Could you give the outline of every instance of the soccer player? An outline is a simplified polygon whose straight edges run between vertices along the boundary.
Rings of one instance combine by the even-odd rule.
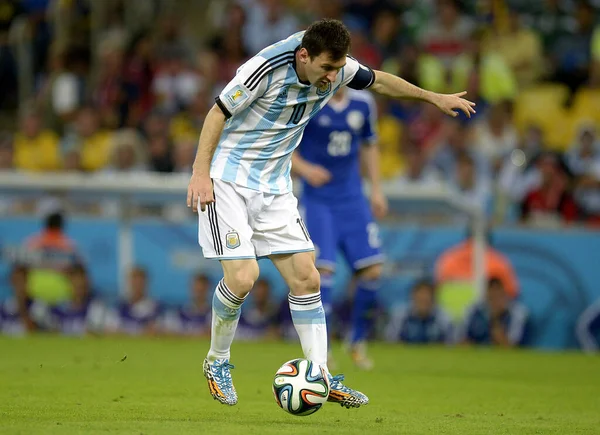
[[[290,288],[289,301],[293,321],[299,336],[305,357],[327,370],[327,331],[320,293],[320,276],[315,266],[314,247],[297,209],[297,201],[292,192],[290,174],[292,153],[298,144],[307,123],[341,87],[366,88],[393,98],[412,98],[430,102],[449,115],[457,116],[455,109],[474,114],[472,103],[460,97],[465,94],[444,95],[428,92],[392,75],[370,69],[349,56],[350,36],[345,26],[337,20],[325,19],[314,23],[307,29],[264,49],[240,67],[236,75],[220,94],[207,116],[200,135],[197,154],[187,192],[187,205],[199,213],[199,241],[205,257],[219,259],[225,276],[217,286],[213,300],[211,345],[203,366],[211,395],[222,404],[236,405],[237,395],[231,378],[230,349],[244,300],[259,275],[257,257],[269,257]],[[331,387],[329,400],[347,407],[356,407],[369,403],[365,395],[344,385],[342,376],[329,376]]]
[[[328,325],[331,325],[332,299],[331,293],[338,249],[342,252],[357,277],[357,283],[352,312],[352,326],[349,338],[352,359],[359,368],[370,370],[373,364],[366,354],[365,341],[372,327],[377,291],[380,285],[383,257],[379,250],[380,244],[377,225],[372,217],[381,218],[387,213],[387,201],[381,190],[379,164],[379,152],[375,137],[376,111],[374,99],[368,92],[341,88],[321,111],[308,123],[299,147],[292,157],[292,171],[303,178],[303,192],[301,200],[307,229],[316,247],[316,265],[321,277],[320,293]],[[363,160],[371,188],[370,197],[370,208],[363,194],[361,175],[361,160]]]

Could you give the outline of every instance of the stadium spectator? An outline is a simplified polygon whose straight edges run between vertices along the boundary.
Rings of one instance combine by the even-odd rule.
[[[576,176],[591,172],[596,165],[600,164],[600,141],[597,137],[596,129],[594,124],[589,123],[583,125],[579,130],[576,140],[565,154],[566,162],[569,169]]]
[[[246,43],[248,53],[252,55],[257,53],[265,47],[285,38],[299,30],[299,23],[286,7],[284,3],[279,0],[261,0],[257,1],[248,1],[242,3],[246,10],[246,21],[243,30],[243,39]]]
[[[576,333],[581,348],[587,352],[598,352],[600,349],[600,301],[599,299],[583,311],[577,322]]]
[[[433,283],[425,280],[418,282],[413,286],[410,297],[410,302],[395,309],[391,312],[389,322],[384,333],[386,340],[392,342],[401,342],[413,344],[440,343],[451,343],[453,339],[453,326],[449,317],[436,303],[436,291]]]
[[[532,223],[538,226],[555,226],[575,221],[578,217],[579,211],[569,190],[569,179],[560,157],[553,153],[547,152],[539,157],[536,165],[540,175],[540,181],[539,185],[527,193],[521,205],[521,219],[527,223]]]
[[[165,315],[164,324],[164,331],[171,334],[179,334],[206,337],[210,337],[211,315],[211,310],[210,299],[213,286],[206,275],[198,273],[192,277],[189,298],[189,302],[182,306],[168,311]]]
[[[28,287],[30,296],[34,299],[38,299],[51,305],[69,300],[72,292],[71,281],[69,275],[69,270],[76,265],[82,263],[82,259],[75,242],[65,233],[65,220],[62,212],[51,212],[45,219],[43,230],[27,239],[24,247],[27,264],[29,268]]]
[[[6,300],[0,302],[0,333],[7,335],[21,335],[34,330],[38,328],[33,320],[33,317],[31,312],[32,302],[28,295],[27,286],[27,280],[28,270],[26,266],[18,264],[14,264],[10,273],[10,287],[12,290],[12,295]]]
[[[117,307],[109,310],[106,316],[105,327],[105,331],[109,333],[117,333],[131,335],[155,335],[158,331],[158,322],[162,313],[162,308],[159,303],[150,298],[147,291],[148,279],[146,270],[138,266],[131,269],[129,274],[130,286],[130,292],[123,301],[119,303]]]
[[[420,42],[426,52],[435,56],[441,60],[445,68],[449,67],[455,57],[466,51],[469,37],[474,27],[473,21],[461,11],[459,1],[455,0],[436,0],[437,9],[433,17],[433,21],[428,24],[420,36]]]
[[[595,227],[600,227],[600,162],[596,162],[594,165],[589,167],[578,179],[576,183],[573,196],[579,210],[581,219],[588,224]]]
[[[570,87],[573,92],[588,81],[592,56],[592,44],[595,28],[595,12],[593,7],[588,0],[577,1],[574,17],[576,22],[575,31],[559,35],[550,51],[550,58],[555,67],[555,73],[554,80],[565,84]]]
[[[260,279],[256,282],[252,294],[251,299],[252,305],[243,308],[236,333],[236,339],[241,340],[254,340],[268,338],[273,338],[278,335],[276,326],[277,312],[277,307],[272,303],[271,294],[271,286],[268,280]]]
[[[491,192],[490,183],[487,178],[478,176],[473,158],[467,153],[460,153],[456,159],[456,170],[451,187],[452,190],[463,203],[475,209],[480,209],[489,214],[491,202]]]
[[[69,272],[72,288],[72,298],[68,301],[48,308],[45,318],[44,326],[46,330],[57,332],[66,335],[74,335],[79,336],[91,333],[101,333],[104,325],[104,317],[106,314],[106,310],[103,304],[94,297],[93,291],[87,271],[82,265],[74,265]]]
[[[474,277],[473,268],[474,241],[470,233],[465,241],[450,247],[442,253],[435,263],[435,277],[437,285],[442,285],[446,283],[457,282],[468,284],[472,283]],[[485,254],[486,274],[487,280],[494,277],[502,282],[502,287],[507,293],[508,297],[514,298],[519,294],[519,287],[517,278],[509,259],[490,245],[488,240]]]
[[[16,169],[35,172],[50,171],[55,171],[60,169],[61,165],[61,157],[60,152],[59,139],[56,133],[49,129],[44,128],[42,119],[39,112],[33,108],[25,108],[21,115],[19,129],[15,135],[14,140],[14,165]]]
[[[62,141],[62,148],[65,153],[78,152],[82,169],[86,171],[93,172],[103,169],[108,165],[112,149],[113,141],[112,132],[101,129],[97,111],[95,107],[87,105],[77,111],[73,131],[66,134]]]
[[[502,29],[498,19],[494,24],[492,33],[486,38],[484,43],[486,50],[494,51],[501,56],[514,75],[519,88],[522,90],[536,84],[540,79],[543,73],[543,56],[542,43],[537,33],[524,25],[521,17],[516,8],[510,8],[506,29]]]
[[[500,167],[504,159],[509,155],[511,151],[517,147],[518,139],[517,131],[512,122],[509,104],[507,101],[490,106],[486,117],[475,124],[473,128],[472,139],[477,149],[491,164],[495,174]]]
[[[397,189],[401,189],[410,186],[419,186],[421,187],[442,186],[442,179],[438,171],[432,166],[427,164],[425,152],[414,146],[408,146],[403,151],[404,160],[406,161],[406,168],[402,175],[387,183]]]
[[[526,308],[520,303],[510,299],[500,279],[493,278],[489,280],[484,300],[475,304],[468,310],[459,334],[460,342],[481,345],[491,345],[505,347],[523,346],[527,342],[529,330],[529,316]]]
[[[477,180],[487,180],[490,176],[491,171],[489,162],[479,151],[476,147],[473,147],[468,126],[455,120],[445,123],[444,133],[436,147],[431,159],[431,163],[443,176],[446,180],[456,182],[457,166],[459,157],[465,154],[469,155],[473,161]]]

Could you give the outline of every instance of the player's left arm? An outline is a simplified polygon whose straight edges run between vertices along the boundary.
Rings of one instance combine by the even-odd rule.
[[[381,71],[373,71],[375,78],[369,89],[379,94],[396,99],[407,99],[420,100],[434,105],[448,115],[455,117],[459,114],[456,110],[462,110],[469,118],[474,111],[475,103],[463,98],[467,91],[453,94],[442,94],[428,91],[412,84],[401,78]]]
[[[425,90],[408,82],[401,78],[385,72],[372,69],[360,63],[355,59],[348,55],[346,65],[343,73],[347,73],[346,78],[342,78],[342,83],[353,89],[368,89],[379,94],[390,98],[399,99],[410,99],[424,101],[434,105],[447,114],[454,117],[458,115],[457,110],[462,110],[469,118],[475,111],[473,107],[476,104],[461,97],[466,94],[466,91],[455,94],[441,94]]]

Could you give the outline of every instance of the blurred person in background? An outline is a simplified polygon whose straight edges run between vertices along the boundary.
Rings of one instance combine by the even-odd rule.
[[[104,169],[109,163],[113,145],[113,139],[112,132],[105,130],[101,128],[100,121],[96,107],[89,105],[85,105],[79,109],[75,115],[75,121],[72,131],[66,134],[62,141],[62,148],[65,154],[71,151],[78,152],[81,163],[81,168],[86,171],[93,172]]]
[[[477,294],[474,284],[474,268],[473,264],[474,258],[475,242],[469,227],[466,240],[456,245],[451,246],[442,252],[435,262],[434,266],[438,297],[438,301],[443,308],[455,318],[463,317],[466,308],[473,302]],[[491,245],[492,239],[488,233],[485,251],[485,276],[488,280],[495,277],[502,282],[502,288],[506,291],[509,298],[514,299],[519,295],[519,283],[513,267],[509,259]]]
[[[586,123],[580,127],[577,138],[565,154],[566,163],[570,171],[576,176],[582,175],[590,172],[595,166],[600,165],[600,141],[597,136],[596,127],[593,123]]]
[[[416,283],[411,290],[410,302],[392,310],[384,334],[386,341],[393,342],[400,342],[413,344],[453,343],[453,325],[449,316],[436,304],[436,290],[434,284],[426,279]]]
[[[158,326],[162,310],[162,306],[148,295],[148,278],[146,270],[138,266],[131,268],[129,275],[129,282],[130,292],[123,301],[119,303],[118,307],[108,310],[105,322],[105,331],[109,333],[131,335],[153,335],[157,334],[159,330]]]
[[[0,334],[9,335],[22,335],[36,330],[37,326],[33,319],[35,318],[32,308],[33,300],[28,296],[27,281],[28,270],[26,266],[20,264],[16,264],[11,267],[9,285],[12,291],[12,295],[7,299],[0,302]]]
[[[403,151],[404,159],[406,163],[404,172],[400,176],[390,180],[387,184],[395,188],[400,189],[407,187],[423,187],[440,186],[443,184],[443,180],[438,171],[432,166],[428,164],[425,152],[417,147],[409,145]]]
[[[169,51],[162,53],[158,61],[158,67],[153,79],[151,87],[156,107],[165,113],[171,115],[188,108],[197,93],[201,91],[205,84],[200,76],[189,64],[186,56],[182,49],[171,48]]]
[[[128,83],[123,73],[124,63],[124,52],[123,41],[117,41],[113,39],[109,39],[102,42],[97,49],[98,57],[97,63],[98,67],[91,88],[92,103],[96,107],[100,117],[100,124],[105,127],[113,129],[120,128],[126,125],[129,114],[129,106],[130,102],[135,101],[135,88]]]
[[[600,299],[586,308],[581,314],[578,319],[576,327],[576,333],[579,344],[584,351],[589,352],[598,352],[600,349]]]
[[[41,115],[36,109],[26,107],[21,111],[19,126],[14,138],[14,165],[16,169],[20,170],[36,172],[47,171],[56,171],[60,169],[62,165],[59,138],[53,131],[44,127]]]
[[[465,123],[455,120],[445,122],[443,133],[438,142],[432,149],[426,151],[431,157],[430,162],[443,176],[447,181],[456,182],[458,158],[463,155],[467,155],[473,159],[477,180],[489,180],[491,172],[489,161],[480,152],[476,145],[472,143],[471,131]]]
[[[479,176],[476,171],[475,162],[469,153],[462,153],[457,156],[455,174],[449,187],[463,203],[468,205],[473,208],[482,210],[487,216],[490,213],[492,196],[491,187],[491,182],[488,178]],[[468,219],[469,214],[465,214],[465,218]]]
[[[573,195],[575,202],[580,213],[580,219],[587,224],[595,228],[600,228],[600,162],[596,162],[589,166],[576,180]]]
[[[152,109],[154,104],[154,96],[152,92],[152,85],[156,71],[157,61],[155,58],[155,49],[151,33],[147,31],[142,31],[135,35],[129,44],[125,61],[124,70],[124,76],[126,80],[132,87],[132,94],[136,96],[135,102],[131,105],[127,127],[133,127],[139,124]]]
[[[71,300],[48,308],[45,318],[44,325],[44,329],[49,331],[56,332],[66,335],[70,335],[81,336],[89,333],[96,334],[102,332],[106,313],[106,308],[103,303],[94,297],[93,289],[86,269],[83,265],[77,264],[70,269],[69,274],[73,290]]]
[[[550,59],[554,68],[555,74],[552,80],[567,84],[573,92],[586,83],[589,79],[590,66],[592,61],[592,45],[595,28],[595,11],[591,3],[587,0],[581,0],[576,3],[575,8],[575,14],[576,26],[574,32],[564,33],[557,37],[550,52]]]
[[[69,273],[72,267],[83,262],[75,242],[65,232],[65,219],[62,212],[54,211],[47,215],[44,222],[44,227],[41,232],[32,236],[25,241],[24,248],[29,268],[28,281],[28,288],[30,296],[34,299],[42,301],[50,305],[68,301],[72,295],[72,285]]]
[[[501,222],[509,221],[513,222],[519,219],[520,209],[520,204],[527,193],[539,185],[542,176],[534,163],[545,147],[543,132],[539,126],[530,124],[520,138],[516,148],[505,157],[500,166],[496,181],[495,211],[496,218]]]
[[[189,294],[189,302],[178,308],[166,311],[163,325],[164,331],[171,334],[176,334],[191,335],[201,337],[210,337],[211,313],[210,299],[212,291],[212,285],[207,275],[199,273],[192,276]]]
[[[110,164],[106,167],[105,172],[114,173],[128,173],[133,175],[143,173],[147,171],[148,167],[147,163],[148,157],[144,142],[138,133],[132,129],[122,129],[115,132],[113,136],[113,140],[112,151],[110,160]]]
[[[89,72],[89,51],[86,47],[77,44],[62,46],[55,41],[51,47],[49,58],[48,71],[35,100],[45,109],[46,118],[57,131],[62,132],[71,123],[85,99]]]
[[[380,172],[383,180],[389,180],[400,174],[406,168],[406,163],[403,158],[402,151],[405,145],[406,139],[406,132],[400,120],[394,116],[389,111],[389,100],[381,96],[375,96],[377,115],[378,113],[376,129],[378,134],[378,142],[380,150]]]
[[[531,29],[523,24],[523,21],[516,8],[510,8],[506,28],[500,24],[500,20],[495,20],[491,32],[484,38],[484,44],[486,51],[493,51],[502,57],[507,66],[511,69],[520,90],[526,89],[536,84],[542,77],[544,70],[543,47],[539,35]]]
[[[187,138],[192,137],[197,138],[199,135],[210,107],[209,103],[211,102],[210,96],[207,89],[203,89],[197,93],[187,110],[179,113],[172,118],[170,122],[169,129],[170,134],[175,142],[183,138]]]
[[[518,133],[512,121],[510,103],[505,101],[491,106],[488,110],[485,117],[481,119],[474,125],[472,133],[472,140],[480,154],[486,158],[490,163],[493,169],[493,173],[497,173],[505,158],[517,147],[518,141]]]
[[[274,338],[278,336],[276,323],[277,319],[277,306],[272,302],[271,286],[268,280],[262,279],[257,280],[253,289],[250,304],[245,306],[240,316],[239,323],[235,337],[240,340],[258,340],[270,338]]]
[[[570,180],[566,168],[559,155],[551,152],[546,152],[539,156],[536,165],[540,175],[540,183],[526,194],[521,204],[521,218],[523,222],[540,226],[549,226],[553,227],[574,222],[579,217],[579,211],[570,191]]]
[[[247,0],[239,3],[246,9],[246,19],[243,31],[243,39],[246,43],[246,47],[249,53],[257,53],[265,47],[284,39],[299,30],[299,24],[295,17],[290,12],[284,2],[277,0]]]
[[[460,9],[461,5],[458,0],[437,0],[433,20],[425,27],[420,36],[420,44],[426,52],[433,55],[439,59],[447,69],[455,58],[466,50],[469,37],[474,27],[474,23],[468,16],[464,15]]]
[[[522,346],[527,343],[529,331],[529,315],[527,309],[521,304],[510,298],[500,279],[493,278],[489,280],[484,300],[473,305],[468,310],[459,334],[459,340],[464,343],[483,345],[490,345],[502,347],[511,347]]]
[[[450,89],[467,89],[470,93],[480,96],[476,101],[479,107],[480,98],[486,104],[493,104],[505,101],[512,101],[517,97],[518,87],[515,76],[503,57],[491,49],[486,49],[484,45],[485,31],[482,27],[471,33],[465,52],[460,53],[452,62],[449,81]]]
[[[307,125],[302,140],[292,158],[292,171],[302,178],[303,190],[300,202],[303,209],[307,229],[316,247],[316,265],[321,277],[321,297],[326,316],[331,320],[332,310],[332,290],[338,250],[342,250],[344,257],[358,279],[358,287],[354,297],[350,343],[351,353],[354,363],[360,367],[369,368],[373,365],[366,353],[366,340],[373,325],[373,312],[380,283],[383,259],[380,249],[379,231],[375,220],[383,218],[387,213],[387,200],[383,194],[379,168],[380,157],[375,129],[377,121],[375,103],[371,95],[363,91],[340,89],[329,102]],[[362,188],[361,161],[365,170],[365,177],[371,188],[369,202],[365,199]]]

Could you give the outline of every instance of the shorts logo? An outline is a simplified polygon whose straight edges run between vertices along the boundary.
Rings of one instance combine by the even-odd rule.
[[[236,107],[248,98],[248,94],[241,86],[237,85],[231,90],[227,93],[226,98],[228,99],[229,103],[232,108]]]
[[[235,231],[229,231],[226,235],[226,247],[229,249],[234,249],[240,246],[241,243],[239,238],[239,234]]]

